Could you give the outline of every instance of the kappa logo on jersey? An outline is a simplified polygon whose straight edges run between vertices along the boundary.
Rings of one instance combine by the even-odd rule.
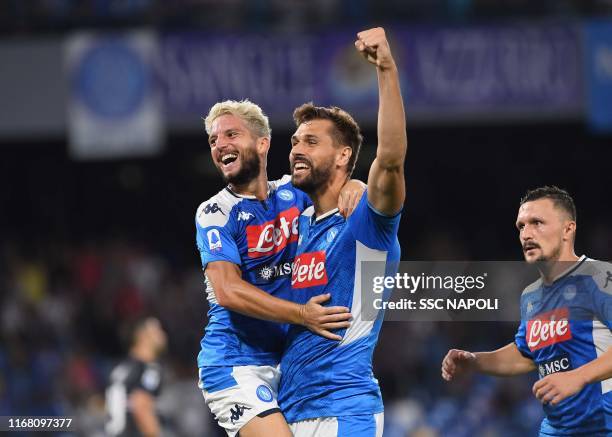
[[[208,214],[211,213],[213,214],[217,212],[221,212],[221,214],[225,215],[221,209],[219,207],[217,203],[212,203],[214,204],[209,204],[205,206],[204,210],[204,214]]]
[[[527,327],[527,345],[532,352],[550,345],[566,341],[572,339],[572,336],[568,319],[569,315],[568,308],[564,307],[548,312],[540,314],[537,318],[528,322]]]
[[[235,421],[239,420],[243,415],[244,414],[244,410],[248,410],[253,409],[244,405],[235,404],[234,407],[235,409],[230,408],[230,412],[231,414],[230,419],[232,424],[235,424]]]
[[[211,251],[220,250],[222,247],[222,243],[220,237],[219,231],[216,229],[212,229],[207,232],[207,236],[209,243],[209,248]]]
[[[292,278],[291,283],[293,288],[303,288],[327,284],[328,280],[325,266],[326,256],[325,251],[317,251],[319,252],[305,253],[300,255],[295,258],[292,269]]]
[[[606,281],[604,287],[605,288],[607,288],[609,282],[612,282],[612,272],[608,271],[606,272],[607,274]]]
[[[257,258],[268,255],[274,254],[282,250],[289,244],[298,240],[298,219],[300,212],[295,206],[280,213],[276,219],[268,221],[259,225],[250,225],[246,227],[248,250],[248,256],[251,258]]]
[[[558,356],[539,364],[538,369],[539,377],[544,379],[544,377],[554,373],[567,371],[572,369],[571,361],[569,355],[565,354],[565,355]]]
[[[254,214],[250,213],[251,212],[240,211],[238,214],[237,221],[247,221],[254,217]]]

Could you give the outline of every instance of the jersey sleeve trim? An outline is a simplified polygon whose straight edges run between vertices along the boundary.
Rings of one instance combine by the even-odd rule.
[[[402,214],[403,210],[403,205],[402,207],[397,213],[393,214],[387,214],[377,210],[370,202],[368,198],[367,203],[368,207],[375,213],[380,216],[385,218],[392,219]],[[364,196],[368,194],[364,192]]]

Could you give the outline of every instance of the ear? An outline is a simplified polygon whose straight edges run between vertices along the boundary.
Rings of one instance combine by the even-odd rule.
[[[336,163],[337,166],[342,167],[347,166],[348,162],[349,162],[352,155],[352,150],[350,147],[346,146],[341,146],[340,152],[337,156]]]
[[[564,225],[564,241],[574,241],[576,232],[576,228],[577,226],[575,221],[566,221]]]
[[[263,154],[267,155],[270,145],[270,138],[268,137],[261,137],[257,139],[257,150],[259,154]]]

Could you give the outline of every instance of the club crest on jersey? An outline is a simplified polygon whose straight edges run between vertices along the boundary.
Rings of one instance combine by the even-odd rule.
[[[551,374],[560,372],[564,372],[572,369],[571,361],[569,355],[565,354],[553,358],[542,363],[538,364],[538,373],[540,378],[543,378]]]
[[[282,212],[274,219],[258,225],[250,225],[246,227],[248,254],[249,258],[257,258],[277,253],[284,249],[288,244],[298,240],[298,223],[299,211],[296,207],[292,207]]]
[[[335,238],[338,232],[336,228],[334,227],[335,228],[331,228],[327,233],[327,234],[326,238],[328,243],[331,243]]]
[[[258,386],[256,390],[256,394],[259,399],[264,402],[271,402],[273,399],[273,395],[271,389],[266,385],[262,385],[264,384]]]
[[[207,232],[207,236],[209,244],[209,249],[212,251],[220,250],[222,247],[222,243],[220,237],[219,231],[216,229],[212,229]]]
[[[294,195],[291,191],[286,189],[283,189],[278,191],[278,197],[285,201],[289,201],[293,200],[294,196]]]
[[[532,352],[545,347],[572,339],[569,321],[569,312],[568,308],[564,307],[538,315],[536,319],[529,321],[527,325],[527,345]]]
[[[325,266],[326,256],[325,251],[317,251],[319,252],[305,253],[301,254],[295,258],[292,268],[292,278],[291,283],[293,288],[299,289],[313,286],[324,285],[328,283],[328,279]]]
[[[569,284],[564,288],[563,293],[563,297],[567,300],[573,300],[575,297],[577,292],[577,288],[574,284]]]

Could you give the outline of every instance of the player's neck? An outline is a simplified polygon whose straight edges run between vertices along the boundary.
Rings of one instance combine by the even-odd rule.
[[[308,193],[313,203],[315,211],[315,217],[320,216],[338,207],[338,201],[341,190],[346,181],[346,177],[342,175],[338,175],[314,193]]]
[[[267,173],[264,169],[257,177],[243,184],[238,184],[230,183],[229,186],[231,190],[237,194],[249,196],[254,196],[261,200],[265,200],[268,195],[268,182]]]
[[[563,273],[570,269],[580,258],[575,253],[573,248],[561,252],[561,253],[557,259],[543,262],[539,269],[545,284],[550,284],[563,275]]]

